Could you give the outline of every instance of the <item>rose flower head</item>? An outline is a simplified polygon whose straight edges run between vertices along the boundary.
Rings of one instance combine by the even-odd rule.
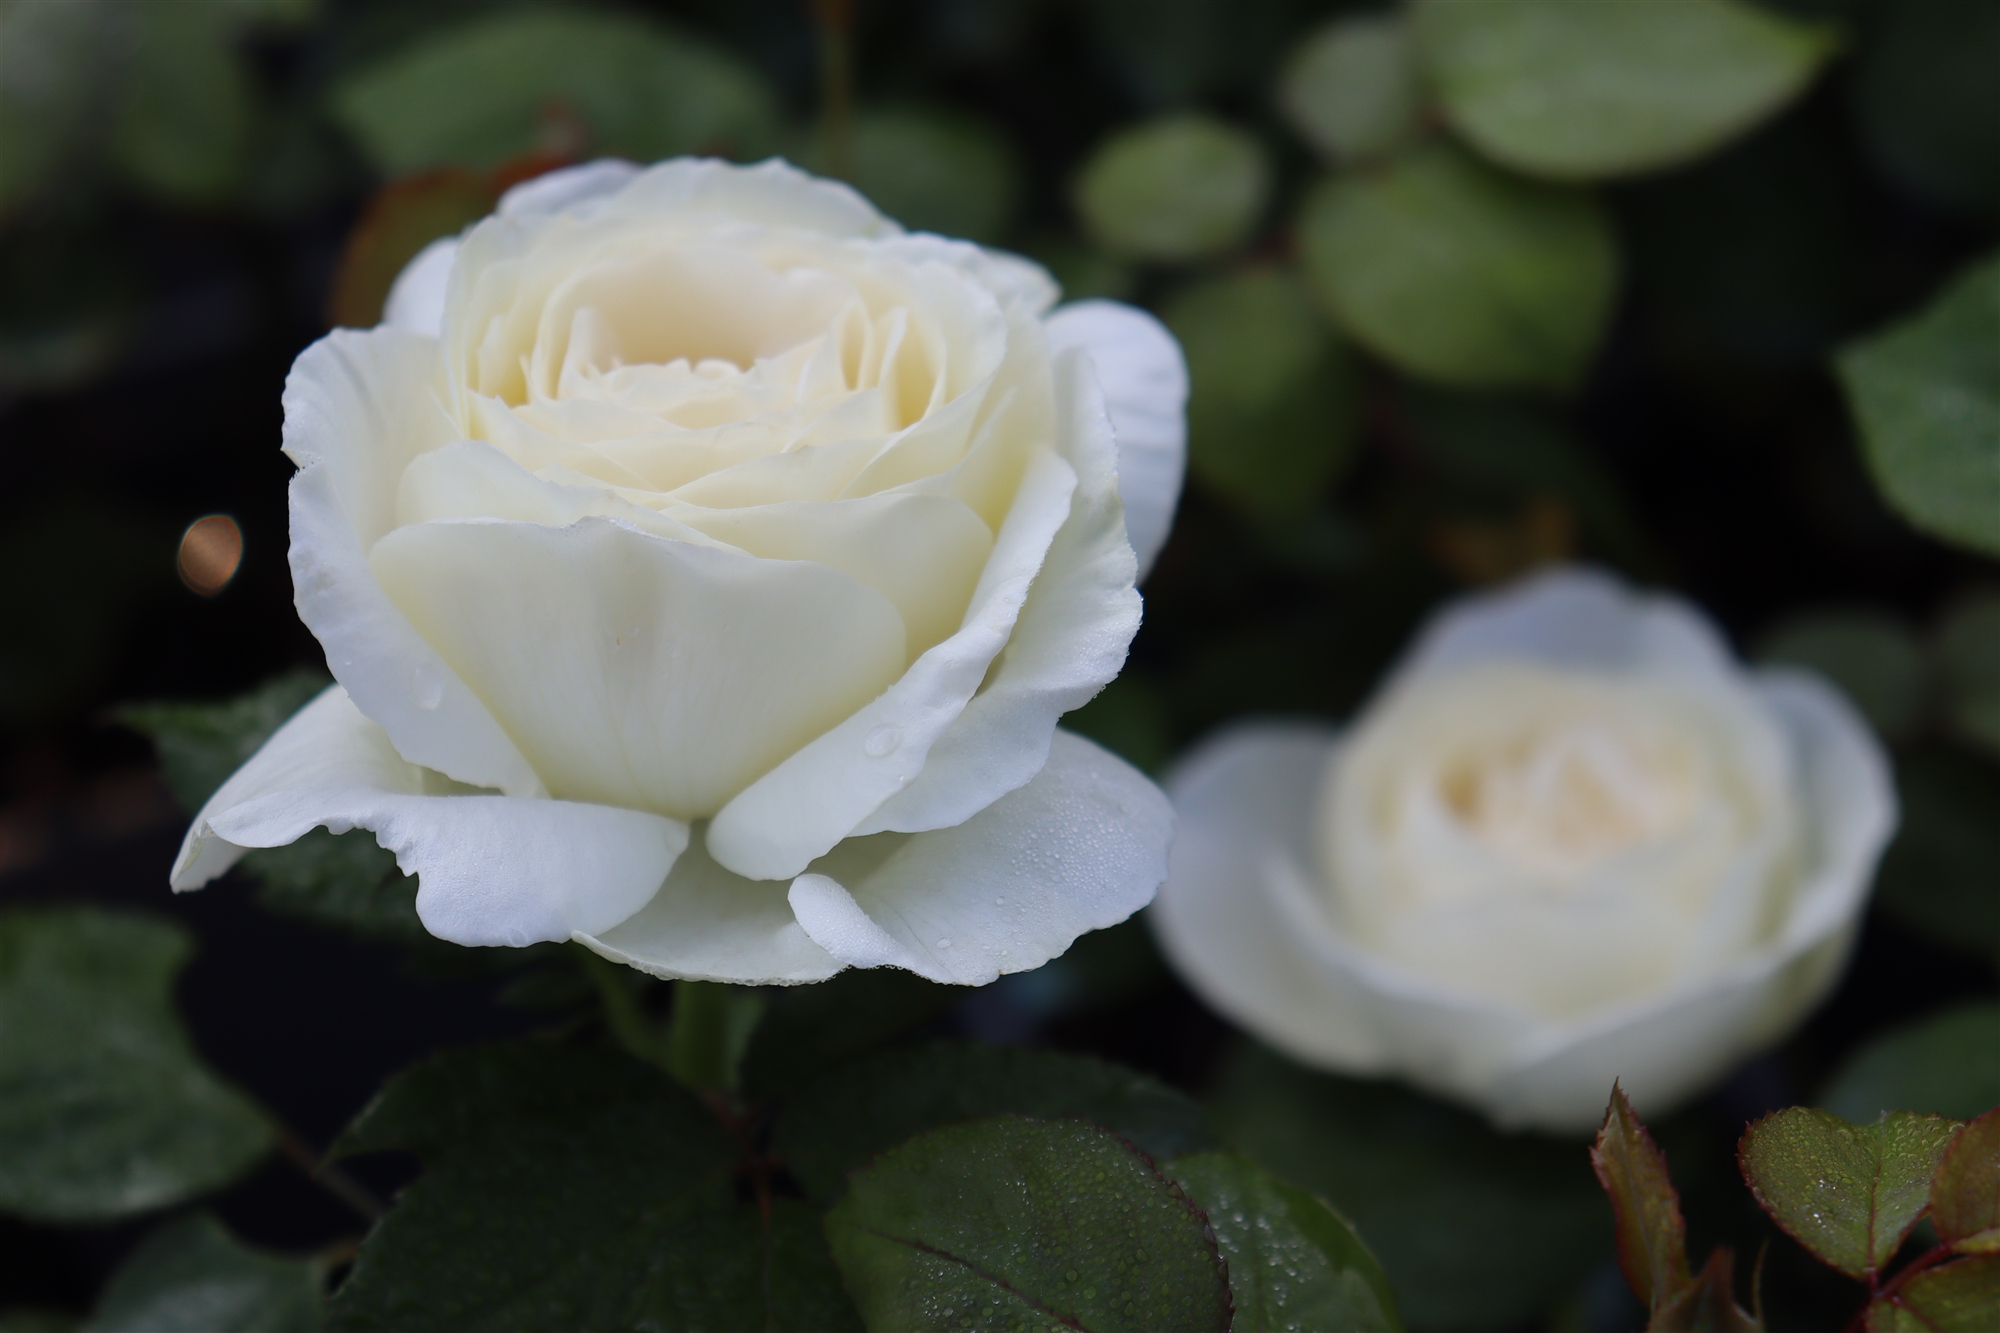
[[[1035,264],[964,243],[902,231],[851,190],[773,161],[752,167],[681,158],[644,169],[610,160],[548,174],[509,191],[495,215],[421,253],[397,280],[380,327],[335,331],[299,356],[284,391],[295,601],[338,682],[287,723],[200,810],[171,875],[177,890],[208,883],[248,848],[287,844],[315,826],[368,829],[418,881],[417,912],[433,935],[468,945],[571,939],[657,975],[752,983],[809,983],[851,966],[893,966],[968,985],[1037,965],[1145,904],[1163,876],[1172,814],[1147,778],[1055,723],[1117,674],[1141,615],[1135,583],[1165,537],[1183,472],[1186,376],[1177,345],[1149,315],[1111,302],[1054,307],[1057,288]]]
[[[1675,598],[1634,593],[1603,574],[1565,568],[1445,608],[1345,732],[1307,723],[1240,724],[1198,747],[1168,781],[1181,826],[1152,922],[1177,969],[1217,1009],[1300,1062],[1349,1074],[1394,1076],[1478,1107],[1502,1125],[1583,1131],[1596,1126],[1615,1078],[1642,1104],[1663,1111],[1785,1033],[1833,984],[1849,951],[1877,859],[1897,820],[1893,790],[1881,747],[1843,695],[1798,669],[1744,669],[1703,614]]]

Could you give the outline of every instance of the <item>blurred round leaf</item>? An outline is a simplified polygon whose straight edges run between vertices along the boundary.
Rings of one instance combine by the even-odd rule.
[[[1256,509],[1294,512],[1312,507],[1352,456],[1359,418],[1359,389],[1348,352],[1314,307],[1300,274],[1290,267],[1262,266],[1192,285],[1170,302],[1163,315],[1186,353],[1190,372],[1189,425],[1190,467],[1203,482],[1229,498]]]
[[[486,14],[446,28],[391,53],[342,80],[333,93],[333,113],[381,173],[393,177],[437,166],[490,168],[537,149],[562,148],[650,161],[686,152],[755,157],[774,142],[777,118],[776,97],[759,76],[729,52],[652,21],[618,13],[526,8]]]
[[[114,161],[139,186],[172,202],[193,205],[213,204],[229,195],[246,169],[255,113],[255,91],[224,7],[198,3],[128,5],[134,41],[110,143]]]
[[[0,5],[0,213],[10,213],[37,191],[65,156],[76,149],[88,127],[89,111],[111,94],[114,54],[121,13],[101,0],[73,0],[69,3],[16,2]]]
[[[1280,75],[1277,101],[1293,127],[1319,153],[1337,160],[1364,158],[1384,153],[1403,144],[1418,131],[1421,103],[1407,27],[1400,17],[1373,15],[1338,18],[1311,33],[1293,54]]]
[[[1435,141],[1372,171],[1339,174],[1322,183],[1308,199],[1299,223],[1307,267],[1336,318],[1364,345],[1413,375],[1463,387],[1570,389],[1582,378],[1607,322],[1616,285],[1618,254],[1609,222],[1593,195],[1577,189],[1528,181],[1493,169],[1445,141]]]
[[[1897,0],[1873,7],[1869,36],[1857,54],[1851,90],[1864,141],[1877,159],[1892,175],[1942,203],[1989,212],[2000,211],[2000,58],[2000,6],[1956,0]]]
[[[149,1235],[113,1274],[84,1333],[291,1333],[314,1333],[323,1325],[320,1286],[315,1263],[273,1257],[246,1248],[205,1213],[167,1223]]]
[[[1984,1002],[1956,1007],[1869,1041],[1840,1069],[1820,1098],[1820,1105],[1850,1121],[1866,1124],[1888,1110],[1912,1110],[1963,1119],[1974,1117],[2000,1103],[2000,1004]]]
[[[183,929],[130,914],[71,909],[59,911],[14,911],[0,918],[0,1208],[31,1218],[70,1223],[101,1221],[171,1204],[226,1185],[248,1169],[270,1144],[270,1132],[256,1106],[201,1066],[172,1008],[170,988],[192,947]]]
[[[1243,241],[1262,215],[1271,186],[1271,168],[1262,144],[1245,131],[1199,114],[1164,117],[1114,134],[1095,150],[1075,181],[1075,197],[1087,232],[1108,251],[1136,259],[1183,262],[1227,250]]]
[[[1665,167],[1697,157],[1763,119],[1798,94],[1838,44],[1830,28],[1782,17],[1738,0],[1579,4],[1566,0],[1421,0],[1415,11],[1419,57],[1452,123],[1492,159],[1530,173],[1568,179],[1603,177]]]
[[[1907,736],[1921,720],[1926,700],[1927,668],[1922,649],[1909,629],[1898,618],[1875,609],[1810,612],[1789,618],[1767,634],[1758,656],[1766,661],[1799,665],[1815,669],[1836,683],[1884,736],[1896,740]]]
[[[1837,368],[1860,428],[1868,462],[1883,493],[1906,520],[1937,536],[1991,554],[2000,552],[2000,353],[2000,258],[1994,256],[1958,276],[1928,306],[1914,316],[1843,350]]]
[[[2000,968],[2000,881],[1993,873],[2000,860],[2000,776],[1991,765],[1952,746],[1925,747],[1900,758],[1895,772],[1902,820],[1876,875],[1875,904],[1898,923],[1946,949],[1979,955]]]
[[[854,185],[885,213],[911,229],[991,243],[1004,236],[1019,201],[1019,167],[1009,143],[988,125],[959,113],[924,109],[887,109],[863,113],[855,119],[852,152]]]

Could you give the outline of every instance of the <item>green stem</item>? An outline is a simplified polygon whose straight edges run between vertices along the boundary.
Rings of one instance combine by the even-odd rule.
[[[733,1092],[737,1086],[741,1062],[765,1006],[764,997],[754,989],[717,983],[676,980],[671,1025],[667,1045],[667,1069],[684,1085],[703,1092]]]
[[[631,982],[630,970],[580,946],[578,946],[586,973],[598,989],[607,1027],[618,1044],[636,1058],[672,1073],[664,1034],[645,1010]]]

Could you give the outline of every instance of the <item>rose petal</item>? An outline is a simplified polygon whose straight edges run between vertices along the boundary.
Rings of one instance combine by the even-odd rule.
[[[732,799],[711,822],[708,835],[710,851],[722,865],[756,879],[791,879],[849,835],[856,825],[926,768],[926,756],[962,711],[1013,631],[1037,570],[1068,510],[1076,479],[1068,463],[1042,450],[1031,464],[959,631],[921,656],[880,696],[799,750]],[[996,788],[982,805],[1006,789]]]
[[[858,966],[898,965],[938,982],[981,986],[1003,974],[1032,969],[1063,953],[1080,934],[1121,922],[1150,900],[1164,875],[1174,816],[1161,790],[1136,770],[1080,736],[1058,731],[1046,766],[1033,779],[957,827],[910,835],[887,834],[843,844],[792,883],[791,903],[807,933],[838,960]]]
[[[491,713],[385,595],[367,566],[366,549],[393,527],[399,477],[413,456],[457,438],[434,398],[438,369],[436,340],[386,325],[367,331],[336,330],[301,354],[286,381],[284,449],[300,467],[290,485],[290,564],[299,616],[324,646],[329,667],[362,711],[387,730],[402,757],[465,783],[524,797],[545,794],[542,782]]]
[[[1120,670],[1140,620],[1141,601],[1134,585],[1135,565],[1117,496],[1116,447],[1087,359],[1072,350],[1056,364],[1059,418],[1079,477],[1066,520],[1051,543],[1003,652],[978,692],[929,753],[920,775],[855,826],[856,836],[885,830],[915,831],[953,826],[1031,778],[1042,766],[1057,718],[1091,699]]]
[[[636,912],[654,895],[688,841],[686,825],[657,815],[597,805],[462,792],[436,794],[444,783],[398,756],[386,733],[356,709],[342,688],[333,686],[291,719],[205,804],[188,833],[170,880],[176,890],[196,889],[227,869],[245,848],[286,845],[317,825],[338,833],[359,827],[374,831],[378,843],[394,852],[403,871],[419,876],[417,911],[428,931],[462,945],[520,945],[606,930]]]
[[[735,226],[788,227],[832,237],[872,238],[901,235],[901,228],[878,212],[866,199],[845,184],[808,175],[777,157],[745,168],[717,159],[679,158],[661,162],[636,174],[611,202],[608,212],[665,216],[682,225],[705,219]]]
[[[511,521],[448,521],[403,526],[376,543],[369,562],[383,588],[507,729],[553,792],[566,798],[661,811],[681,818],[700,818],[879,694],[902,674],[906,658],[902,620],[885,598],[833,569],[805,561],[758,560],[740,553],[660,538],[612,519],[585,516],[566,528]]]
[[[578,212],[591,203],[611,197],[626,187],[642,170],[635,164],[621,159],[607,158],[550,171],[513,186],[500,199],[496,212],[503,217],[526,218],[566,211]]]
[[[1186,464],[1186,404],[1189,380],[1185,360],[1177,341],[1153,315],[1117,301],[1089,300],[1060,307],[1045,323],[1053,353],[1082,348],[1093,362],[1117,440],[1117,484],[1125,510],[1125,524],[1138,561],[1138,579],[1143,580],[1166,541],[1181,490]]]
[[[1511,658],[1585,670],[1670,674],[1683,681],[1720,681],[1732,692],[1740,692],[1740,670],[1731,651],[1708,618],[1677,597],[1633,591],[1599,570],[1560,566],[1493,593],[1462,598],[1431,619],[1384,689],[1416,675],[1455,669],[1465,664]]]
[[[459,247],[459,238],[455,235],[440,238],[429,243],[404,267],[393,282],[385,302],[382,323],[433,338],[442,334],[449,280]]]
[[[789,985],[824,980],[846,967],[807,936],[788,902],[785,881],[750,881],[719,866],[707,853],[699,829],[659,892],[635,915],[597,936],[579,933],[577,940],[604,956],[659,977],[727,982],[748,985]]]

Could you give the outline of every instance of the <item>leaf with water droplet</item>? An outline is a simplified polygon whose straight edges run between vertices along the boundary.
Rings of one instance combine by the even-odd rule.
[[[2000,1107],[1975,1118],[1956,1136],[1941,1161],[1932,1188],[1932,1220],[1940,1239],[1964,1253],[2000,1253]]]
[[[1316,1195],[1280,1180],[1236,1153],[1212,1152],[1176,1159],[1163,1168],[1208,1215],[1227,1263],[1237,1330],[1337,1329],[1363,1333],[1391,1333],[1402,1328],[1386,1275],[1348,1222]]]
[[[1037,1329],[1224,1331],[1230,1327],[1230,1297],[1224,1263],[1202,1212],[1128,1142],[1105,1130],[1076,1121],[1056,1123],[1001,1116],[935,1130],[885,1154],[853,1177],[849,1193],[827,1216],[826,1231],[845,1280],[869,1328],[935,1328],[946,1319],[945,1310],[973,1310],[972,1328],[998,1330],[1025,1323]],[[1156,1260],[1122,1276],[1114,1270],[1120,1253],[1099,1242],[1120,1232],[1137,1232]]]
[[[1023,1048],[997,1048],[958,1042],[938,1042],[901,1049],[840,1070],[805,1089],[779,1114],[774,1148],[813,1198],[830,1201],[843,1190],[845,1173],[918,1132],[979,1116],[1007,1112],[1047,1119],[1078,1117],[1114,1129],[1160,1159],[1215,1146],[1199,1110],[1177,1092],[1143,1075],[1091,1058]]]
[[[811,1209],[796,1200],[775,1199],[768,1213],[737,1195],[738,1147],[701,1102],[658,1071],[612,1050],[507,1043],[447,1052],[398,1075],[348,1132],[338,1151],[409,1150],[423,1160],[425,1171],[369,1236],[332,1306],[333,1325],[340,1329],[689,1327],[836,1330],[856,1327]]]
[[[1869,1279],[1885,1267],[1929,1203],[1931,1180],[1960,1122],[1939,1116],[1891,1111],[1870,1125],[1856,1125],[1822,1109],[1798,1107],[1779,1111],[1751,1124],[1738,1146],[1742,1172],[1759,1202],[1781,1227],[1821,1260],[1855,1278]]]

